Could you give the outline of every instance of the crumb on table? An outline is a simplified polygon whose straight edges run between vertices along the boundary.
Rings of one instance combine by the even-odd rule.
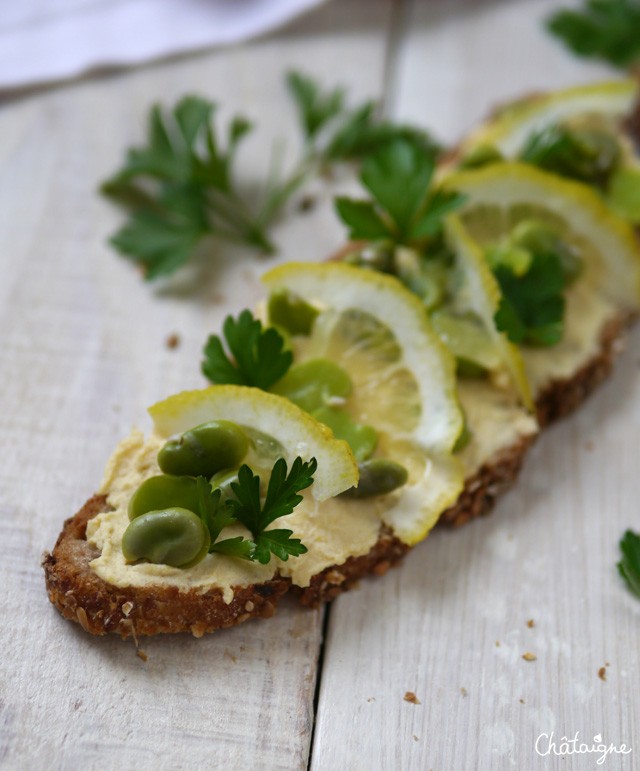
[[[534,654],[530,652],[525,652],[522,656],[522,657],[525,661],[532,662],[537,660],[537,656]]]
[[[165,345],[169,349],[174,349],[178,347],[181,341],[180,336],[176,333],[172,333],[166,337]]]
[[[421,704],[420,700],[419,700],[414,692],[408,691],[407,691],[403,697],[405,701],[418,705]]]

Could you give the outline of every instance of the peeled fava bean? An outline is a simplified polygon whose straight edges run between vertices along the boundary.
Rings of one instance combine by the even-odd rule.
[[[161,510],[148,512],[132,520],[123,535],[122,548],[125,559],[129,562],[145,559],[152,563],[169,565],[173,567],[188,568],[200,562],[208,552],[210,541],[209,531],[199,517],[191,511],[183,508],[174,507]]]
[[[284,396],[307,412],[312,412],[335,399],[344,399],[351,393],[352,383],[348,373],[336,363],[328,359],[318,357],[293,366],[271,389],[274,393]]]
[[[362,499],[389,493],[405,484],[408,479],[408,473],[405,467],[395,461],[379,458],[375,458],[359,463],[360,477],[358,487],[354,487],[344,492],[341,496],[357,499]]]
[[[182,477],[166,475],[158,475],[145,480],[131,497],[128,507],[128,517],[132,520],[148,512],[167,508],[178,507],[187,509],[191,511],[198,511],[199,504],[196,479],[189,477]]]
[[[238,425],[229,421],[219,420],[202,424],[184,433],[178,439],[167,441],[158,454],[158,463],[162,471],[166,474],[178,476],[201,476],[210,477],[221,470],[239,466],[246,455],[249,447],[247,436]]]
[[[285,288],[280,288],[275,290],[270,294],[268,302],[268,314],[270,323],[285,330],[292,335],[309,335],[319,311],[296,294]]]

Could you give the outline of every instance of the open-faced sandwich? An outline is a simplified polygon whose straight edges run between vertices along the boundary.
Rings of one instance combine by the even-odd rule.
[[[264,276],[269,296],[254,315],[248,310],[226,320],[222,335],[209,338],[203,370],[213,386],[173,396],[150,408],[154,429],[148,437],[136,430],[119,445],[108,464],[100,491],[66,524],[52,552],[43,559],[49,597],[62,613],[95,635],[114,631],[123,637],[185,631],[198,635],[252,618],[271,616],[281,596],[292,590],[309,606],[332,598],[368,573],[382,573],[428,534],[438,520],[460,524],[488,510],[498,493],[512,482],[539,427],[574,408],[608,372],[624,325],[637,312],[640,299],[640,252],[629,212],[635,161],[623,119],[632,109],[635,90],[626,84],[578,90],[531,100],[504,110],[466,142],[441,171],[437,185],[444,202],[457,196],[457,206],[436,233],[418,208],[411,216],[420,239],[389,245],[382,237],[346,250],[343,262],[281,265]],[[561,178],[551,163],[532,165],[520,146],[532,146],[537,135],[553,129],[571,144],[571,158],[588,156],[608,172],[579,182]],[[384,233],[386,213],[379,211],[380,226],[367,222],[372,233]],[[411,161],[413,149],[390,148]]]

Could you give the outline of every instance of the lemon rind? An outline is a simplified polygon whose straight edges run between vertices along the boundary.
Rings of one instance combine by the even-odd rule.
[[[534,403],[522,356],[517,346],[510,342],[506,335],[497,328],[494,319],[502,294],[497,281],[491,271],[477,242],[472,239],[457,216],[451,215],[445,223],[445,230],[448,241],[454,252],[463,271],[469,290],[468,295],[471,308],[484,323],[499,353],[501,360],[507,369],[513,384],[524,406],[531,412],[534,408]]]
[[[493,205],[504,208],[522,203],[540,205],[563,218],[573,230],[590,242],[601,256],[602,265],[588,264],[584,278],[592,281],[596,290],[603,296],[626,311],[635,311],[640,305],[640,251],[633,227],[609,209],[605,202],[588,186],[553,175],[522,163],[506,162],[495,164],[478,170],[454,172],[445,179],[444,186],[464,194],[467,198],[459,211],[463,215],[465,210],[477,205]]]
[[[210,420],[223,419],[258,429],[281,442],[286,452],[285,460],[290,463],[298,456],[307,461],[314,456],[319,463],[310,492],[316,500],[321,501],[335,496],[358,483],[359,474],[357,464],[347,443],[334,437],[331,431],[287,399],[255,388],[232,385],[219,385],[201,389],[181,392],[151,406],[148,411],[153,421],[156,432],[163,437],[169,437]]]
[[[495,116],[473,131],[461,144],[460,148],[463,155],[481,145],[492,145],[508,157],[512,157],[520,151],[524,143],[532,133],[560,120],[591,112],[615,117],[627,114],[631,111],[638,92],[638,83],[633,79],[622,80],[577,86],[545,94],[534,94],[529,98],[504,107]]]

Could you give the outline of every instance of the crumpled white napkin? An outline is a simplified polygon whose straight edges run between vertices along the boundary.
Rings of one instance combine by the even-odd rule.
[[[327,0],[21,0],[14,2],[3,0],[0,4],[0,89],[16,88],[66,79],[98,67],[131,65],[174,54],[216,45],[231,44],[271,30]]]

